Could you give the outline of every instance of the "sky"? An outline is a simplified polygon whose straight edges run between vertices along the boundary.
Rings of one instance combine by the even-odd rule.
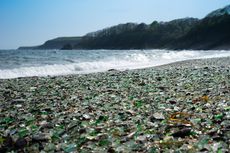
[[[15,49],[21,46],[31,46],[43,44],[47,40],[62,36],[81,36],[89,32],[91,32],[122,23],[132,22],[137,23],[141,23],[143,22],[149,24],[155,20],[158,21],[168,21],[179,18],[190,17],[202,18],[212,11],[225,6],[229,4],[229,0],[0,0],[0,49]]]

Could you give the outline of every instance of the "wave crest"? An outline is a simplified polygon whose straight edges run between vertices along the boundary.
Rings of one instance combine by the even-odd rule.
[[[87,59],[79,61],[78,60],[70,59],[71,62],[67,64],[54,64],[22,67],[10,69],[0,69],[0,79],[4,79],[21,77],[40,76],[52,76],[61,75],[76,74],[80,74],[106,71],[110,69],[117,69],[119,70],[145,68],[148,67],[156,66],[189,59],[209,58],[218,57],[223,57],[230,56],[230,51],[180,51],[158,50],[135,50],[131,51],[117,51],[116,54],[111,54],[110,51],[104,52],[106,51],[100,51],[103,56],[96,59]],[[66,57],[64,60],[66,61]]]

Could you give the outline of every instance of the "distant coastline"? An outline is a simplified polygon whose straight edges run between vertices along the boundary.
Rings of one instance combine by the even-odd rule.
[[[17,49],[61,49],[65,50],[78,49],[164,49],[179,50],[183,49],[206,50],[223,50],[221,49],[230,50],[230,15],[229,11],[230,5],[220,9],[216,10],[210,13],[203,19],[189,18],[178,19],[167,22],[160,22],[154,21],[150,24],[140,23],[142,24],[131,23],[121,24],[94,32],[85,35],[80,37],[61,37],[47,41],[41,45],[29,47],[20,47]]]

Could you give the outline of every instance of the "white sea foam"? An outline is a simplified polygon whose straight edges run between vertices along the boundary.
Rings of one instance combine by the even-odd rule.
[[[48,75],[52,76],[61,75],[76,74],[80,74],[96,72],[101,72],[106,71],[110,69],[116,69],[120,70],[131,69],[143,68],[161,65],[183,60],[204,58],[223,57],[230,56],[230,51],[186,51],[188,50],[180,51],[158,50],[146,50],[124,51],[117,51],[115,55],[110,53],[114,51],[107,51],[102,50],[101,52],[107,55],[102,58],[97,56],[97,59],[90,59],[79,60],[69,59],[70,63],[56,64],[43,65],[33,66],[23,66],[18,68],[4,69],[0,69],[0,79],[15,78],[19,77],[40,76],[48,76]],[[66,58],[62,61],[69,61]]]

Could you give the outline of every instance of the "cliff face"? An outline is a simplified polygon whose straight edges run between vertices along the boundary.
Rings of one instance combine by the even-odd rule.
[[[190,18],[178,19],[168,22],[159,22],[155,21],[148,25],[144,23],[139,24],[131,23],[122,24],[87,34],[82,37],[64,37],[51,40],[47,41],[43,45],[34,47],[30,47],[18,48],[21,49],[66,49],[67,47],[73,49],[152,49],[156,48],[161,49],[201,49],[205,50],[212,49],[230,49],[230,5],[224,8],[216,10],[210,13],[204,18],[200,20],[195,18]]]

